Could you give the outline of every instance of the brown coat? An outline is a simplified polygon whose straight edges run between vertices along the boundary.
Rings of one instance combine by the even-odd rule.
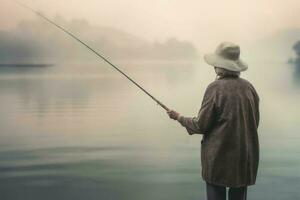
[[[195,134],[203,134],[203,138],[201,142],[201,153],[202,175],[203,179],[209,183],[230,187],[237,187],[251,185],[255,184],[258,169],[259,157],[259,144],[257,130],[259,123],[259,98],[253,86],[248,81],[237,76],[227,76],[212,82],[207,88],[203,100],[202,105],[197,117],[191,118],[181,116],[178,120],[187,130],[190,135]]]

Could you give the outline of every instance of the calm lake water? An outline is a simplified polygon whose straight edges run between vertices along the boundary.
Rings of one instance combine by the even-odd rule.
[[[63,64],[50,67],[0,67],[0,200],[7,200],[91,200],[108,199],[133,200],[180,200],[187,199],[192,200],[205,199],[205,185],[201,178],[200,147],[201,135],[189,136],[181,125],[169,119],[165,112],[148,97],[119,74],[105,64]],[[277,200],[294,200],[300,198],[300,127],[300,76],[294,75],[292,67],[284,63],[249,62],[249,71],[241,75],[253,83],[261,97],[261,121],[259,130],[261,155],[257,185],[249,187],[249,199],[262,200],[268,199]],[[215,77],[213,69],[201,61],[189,62],[128,62],[117,63],[132,77],[168,106],[186,116],[193,116],[197,114],[206,87]]]

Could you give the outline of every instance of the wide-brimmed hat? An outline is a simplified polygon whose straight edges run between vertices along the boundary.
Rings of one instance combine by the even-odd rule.
[[[204,59],[208,64],[213,66],[216,67],[227,69],[227,70],[239,72],[247,70],[248,67],[246,63],[245,63],[239,58],[240,56],[240,48],[238,45],[228,42],[224,42],[219,45],[214,53],[204,55]]]

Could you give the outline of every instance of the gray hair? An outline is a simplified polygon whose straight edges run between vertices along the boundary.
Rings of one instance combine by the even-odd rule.
[[[217,75],[217,76],[221,77],[228,76],[239,76],[240,74],[240,72],[232,71],[222,68],[218,67],[215,67],[215,71]]]

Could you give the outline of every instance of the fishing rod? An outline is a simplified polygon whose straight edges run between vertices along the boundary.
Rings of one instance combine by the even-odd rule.
[[[26,5],[25,4],[18,1],[13,1],[16,3],[26,9],[34,13],[38,16],[42,18],[46,21],[53,25],[64,32],[65,33],[70,36],[78,42],[80,43],[103,60],[108,64],[115,69],[124,76],[135,85],[140,89],[146,94],[160,106],[164,109],[164,110],[169,111],[169,108],[162,103],[156,98],[147,91],[140,85],[115,65],[102,55],[92,48],[87,44],[77,37],[72,33],[63,27],[57,24],[53,21],[48,18],[39,12]]]

